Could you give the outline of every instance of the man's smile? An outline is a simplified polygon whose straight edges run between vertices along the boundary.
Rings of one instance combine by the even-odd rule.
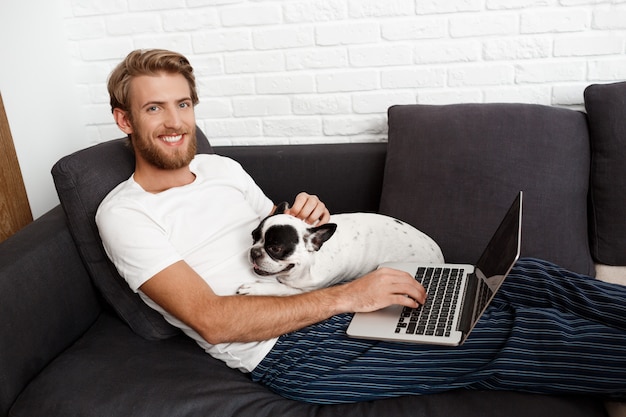
[[[183,134],[178,134],[180,135],[171,135],[167,136],[165,135],[159,136],[159,139],[167,143],[172,144],[173,144],[182,140],[183,136]]]

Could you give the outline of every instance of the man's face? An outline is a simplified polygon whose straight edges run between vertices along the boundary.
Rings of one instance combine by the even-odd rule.
[[[130,133],[138,162],[142,161],[160,169],[172,170],[182,168],[188,165],[195,155],[196,149],[195,114],[189,86],[183,75],[162,73],[155,76],[138,76],[131,81],[130,90],[130,114],[128,115],[129,129],[126,133]]]

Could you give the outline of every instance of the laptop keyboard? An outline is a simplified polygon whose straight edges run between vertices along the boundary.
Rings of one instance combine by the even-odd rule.
[[[459,268],[419,267],[415,277],[423,286],[428,294],[425,304],[415,308],[404,307],[396,328],[395,333],[440,336],[449,336],[452,330],[452,318],[459,296],[459,288],[464,269]]]

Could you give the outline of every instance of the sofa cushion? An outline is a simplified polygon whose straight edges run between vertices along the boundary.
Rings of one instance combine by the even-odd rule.
[[[590,225],[591,253],[598,262],[609,265],[626,265],[626,222],[624,216],[626,203],[626,82],[601,85],[592,85],[586,88],[584,95],[591,141]]]
[[[59,198],[68,219],[68,225],[76,244],[94,283],[105,299],[125,322],[138,334],[147,339],[157,339],[166,338],[179,333],[178,329],[167,323],[161,315],[146,305],[137,294],[132,291],[108,258],[103,248],[95,221],[95,214],[100,203],[113,188],[130,177],[134,170],[134,155],[126,143],[126,137],[102,143],[79,151],[61,159],[52,167],[52,173]],[[212,149],[205,135],[198,128],[197,132],[198,146],[198,153],[212,153]]]
[[[525,192],[524,214],[522,238],[522,255],[543,258],[578,272],[592,275],[594,271],[587,238],[587,201],[589,166],[589,146],[585,114],[567,109],[528,104],[460,104],[439,106],[421,105],[395,106],[389,109],[389,142],[381,202],[381,212],[408,221],[431,236],[440,244],[447,261],[475,263],[519,189]]]

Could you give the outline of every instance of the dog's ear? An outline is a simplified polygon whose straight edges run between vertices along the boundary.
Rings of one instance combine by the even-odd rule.
[[[304,238],[306,244],[307,250],[312,251],[318,251],[322,247],[323,243],[327,241],[336,231],[337,225],[333,223],[327,223],[320,226],[307,229],[307,234]]]
[[[286,202],[282,202],[278,204],[274,212],[274,214],[282,214],[287,210],[289,209],[289,204]]]

